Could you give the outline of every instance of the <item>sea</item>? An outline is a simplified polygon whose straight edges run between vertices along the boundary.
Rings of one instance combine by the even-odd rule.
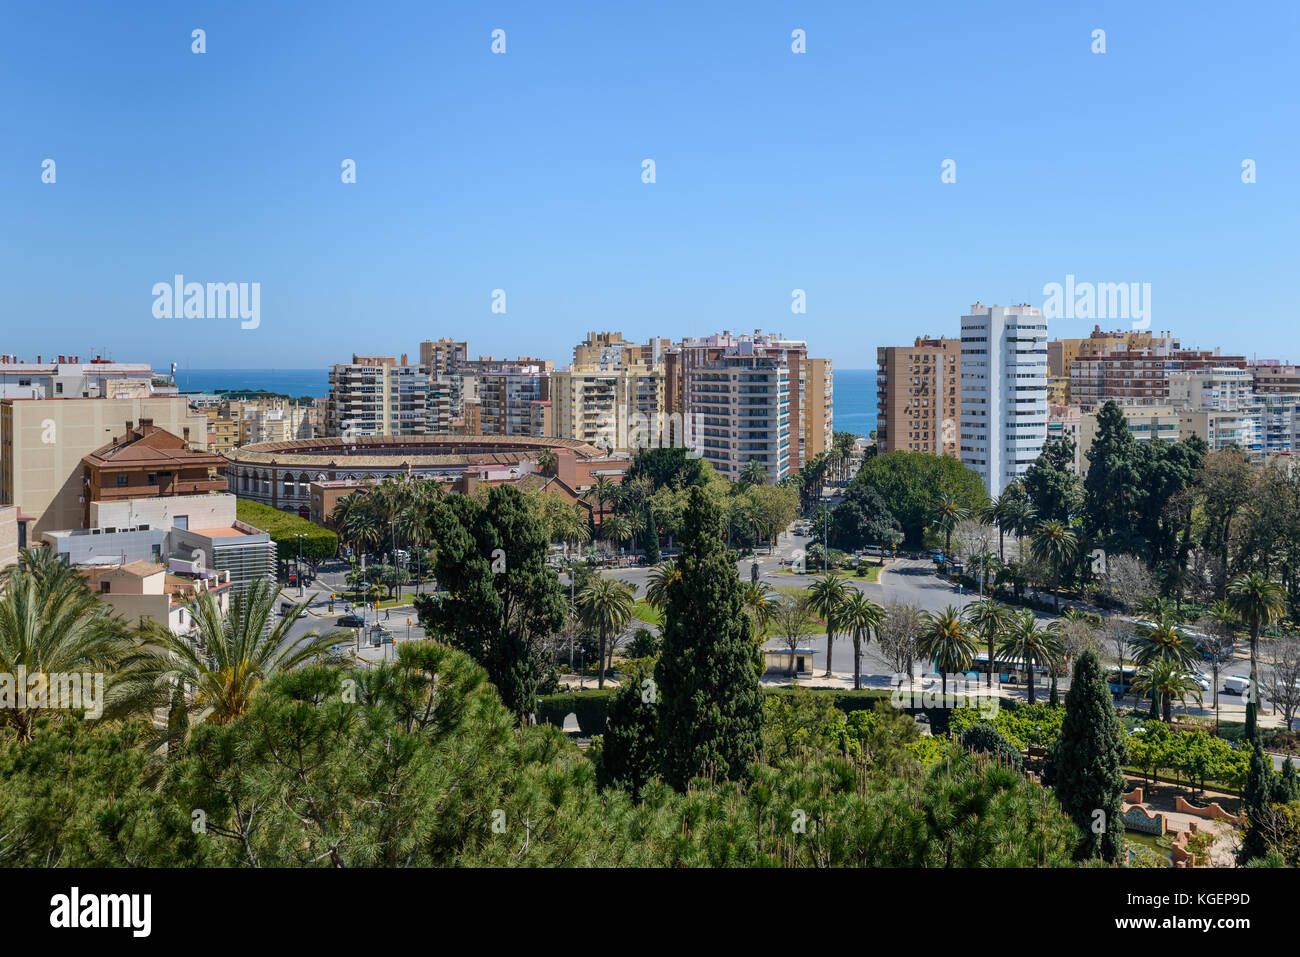
[[[219,390],[263,390],[295,397],[325,397],[328,393],[328,369],[177,369],[176,383],[181,392],[209,392]],[[834,373],[834,429],[866,436],[875,428],[877,418],[876,369],[836,369]]]

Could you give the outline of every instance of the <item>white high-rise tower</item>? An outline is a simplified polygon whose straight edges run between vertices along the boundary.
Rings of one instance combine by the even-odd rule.
[[[1024,474],[1041,452],[1047,433],[1047,322],[1040,309],[1025,305],[1007,307],[976,305],[962,318],[961,397],[961,461],[981,475],[990,496],[998,496],[1011,481]]]

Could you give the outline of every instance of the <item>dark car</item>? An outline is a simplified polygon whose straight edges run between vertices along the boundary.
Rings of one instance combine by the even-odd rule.
[[[339,617],[336,623],[338,627],[355,628],[359,628],[364,627],[365,623],[364,619],[360,616],[354,614],[350,614]]]

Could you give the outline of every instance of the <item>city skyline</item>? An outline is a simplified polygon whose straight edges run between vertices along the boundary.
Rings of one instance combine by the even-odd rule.
[[[909,11],[797,10],[759,3],[737,19],[721,9],[659,8],[653,17],[592,9],[542,14],[520,5],[431,13],[411,4],[380,25],[346,5],[328,5],[312,21],[246,4],[192,12],[148,4],[122,11],[84,10],[74,36],[53,18],[22,10],[0,42],[9,87],[37,91],[12,103],[3,172],[12,186],[4,201],[15,353],[90,352],[108,342],[113,357],[193,368],[322,368],[348,352],[398,351],[401,343],[472,331],[481,353],[562,356],[583,331],[618,327],[631,340],[758,327],[820,343],[839,369],[872,369],[876,346],[894,344],[900,316],[917,334],[954,336],[969,302],[1045,306],[1052,283],[1138,284],[1152,328],[1177,328],[1188,347],[1228,346],[1250,357],[1296,360],[1287,337],[1297,318],[1285,282],[1295,264],[1296,139],[1285,78],[1292,8],[1270,3],[1278,28],[1262,34],[1255,19],[1168,5],[1136,11],[1105,3],[1083,15],[1013,3],[997,18],[953,7],[938,17]],[[259,284],[257,325],[226,319],[155,319],[153,289],[179,275],[197,282]],[[1102,317],[1049,319],[1049,336],[1076,336],[1130,322]],[[192,53],[192,30],[204,29],[205,53]],[[645,159],[655,160],[655,183],[642,182]],[[505,53],[492,53],[496,29],[505,30]],[[506,313],[492,312],[495,290],[505,292]],[[342,182],[346,160],[355,162],[356,183]],[[1229,344],[1219,329],[1239,315]],[[790,311],[798,289],[808,311]]]

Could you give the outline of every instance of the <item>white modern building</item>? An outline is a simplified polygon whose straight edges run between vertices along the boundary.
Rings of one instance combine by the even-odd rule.
[[[1026,305],[1006,307],[975,304],[962,319],[961,394],[961,461],[982,476],[989,496],[998,496],[1011,481],[1023,475],[1041,452],[1047,434],[1048,416],[1047,385],[1047,322],[1040,309]]]

